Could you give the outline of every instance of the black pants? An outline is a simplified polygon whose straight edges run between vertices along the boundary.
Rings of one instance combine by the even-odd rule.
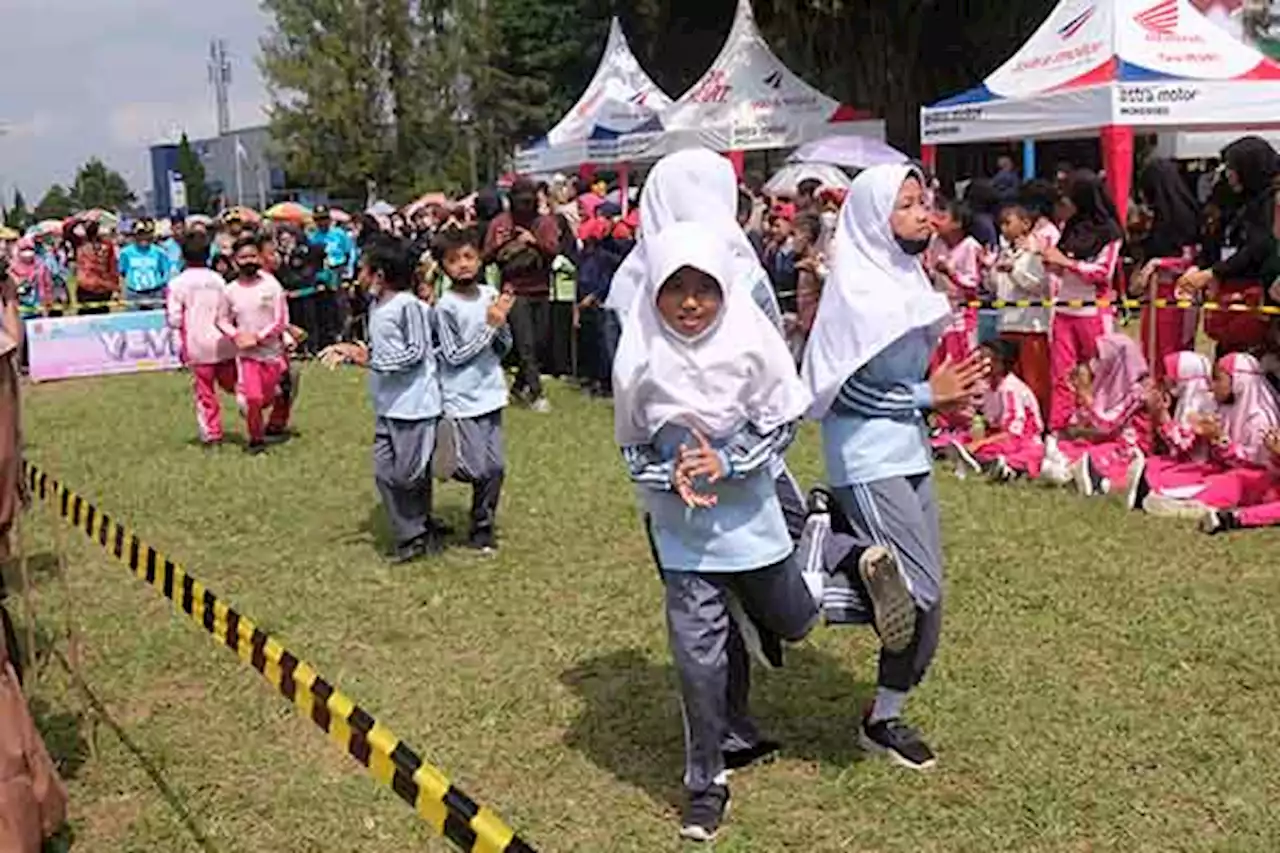
[[[305,353],[314,354],[321,343],[322,336],[318,320],[317,306],[318,294],[303,296],[289,299],[289,311],[291,323],[303,329],[307,335],[307,341],[299,348]]]
[[[343,319],[340,295],[332,290],[326,290],[317,294],[314,298],[315,321],[317,330],[317,340],[315,346],[317,351],[338,341],[343,331]]]
[[[512,334],[518,370],[513,390],[535,400],[543,396],[539,355],[545,351],[550,329],[550,303],[547,297],[522,297],[516,299],[508,318]]]

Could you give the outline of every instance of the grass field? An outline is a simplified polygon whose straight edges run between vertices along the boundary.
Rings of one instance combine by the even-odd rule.
[[[391,570],[377,555],[386,535],[370,477],[368,411],[359,374],[309,369],[304,376],[295,441],[262,458],[195,447],[186,377],[138,376],[34,388],[27,404],[29,456],[134,528],[314,665],[544,851],[674,851],[683,744],[656,578],[614,446],[609,408],[557,386],[550,417],[513,410],[508,421],[509,475],[500,517],[503,549],[491,559],[456,550],[437,562]],[[1273,531],[1210,539],[1178,524],[1125,515],[1118,506],[1025,486],[1001,487],[941,478],[949,583],[946,626],[937,667],[908,710],[941,754],[937,771],[917,776],[860,757],[853,745],[855,720],[873,688],[874,640],[865,631],[822,629],[790,655],[787,670],[757,677],[756,714],[786,745],[785,760],[734,779],[735,809],[718,851],[1266,851],[1280,849],[1280,535]],[[86,679],[125,738],[99,725],[94,757],[74,712],[82,701],[55,665],[46,668],[34,701],[71,784],[74,851],[330,851],[445,850],[417,819],[236,660],[80,536],[66,532],[74,615],[83,629]],[[27,522],[28,549],[35,554],[41,630],[57,635],[68,604],[51,570],[55,523],[38,511]],[[806,483],[819,476],[816,435],[808,431],[792,452],[793,467]],[[438,492],[438,510],[461,529],[469,494],[459,485]]]

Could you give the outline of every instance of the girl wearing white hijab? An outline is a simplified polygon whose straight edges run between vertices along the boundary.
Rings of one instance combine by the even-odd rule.
[[[858,616],[869,598],[882,639],[877,695],[859,733],[862,746],[915,770],[931,767],[936,758],[919,734],[900,720],[907,693],[921,682],[936,651],[941,623],[942,555],[924,412],[969,404],[982,391],[986,368],[978,354],[957,365],[947,361],[925,380],[931,354],[951,311],[947,298],[933,290],[918,258],[931,238],[924,175],[908,165],[867,168],[854,180],[843,208],[834,241],[832,270],[823,291],[804,361],[803,376],[814,399],[808,415],[821,421],[828,481],[853,535],[863,547],[885,545],[895,560],[859,563],[859,581],[848,592],[849,621],[869,621]]]
[[[733,252],[721,235],[699,223],[677,223],[645,239],[645,279],[625,324],[614,369],[616,437],[646,510],[650,537],[665,587],[669,640],[679,677],[686,732],[685,786],[689,796],[681,836],[700,842],[714,839],[729,800],[724,771],[759,758],[762,738],[748,714],[749,662],[729,600],[735,597],[751,620],[785,640],[798,641],[817,623],[819,611],[791,555],[795,549],[769,469],[791,443],[810,398],[796,373],[783,339],[733,276]]]
[[[640,200],[640,227],[636,246],[619,267],[611,283],[605,306],[625,317],[644,288],[646,278],[645,243],[676,223],[695,222],[710,230],[728,247],[727,272],[734,289],[747,294],[764,313],[780,335],[784,335],[783,317],[769,277],[737,219],[738,188],[735,170],[726,158],[706,148],[692,148],[675,152],[659,161],[648,176]],[[776,486],[793,540],[798,542],[803,532],[807,514],[804,493],[780,457],[773,465]]]

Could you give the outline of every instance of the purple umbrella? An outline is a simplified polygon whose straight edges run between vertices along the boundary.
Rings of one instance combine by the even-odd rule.
[[[797,149],[788,159],[788,163],[821,163],[857,169],[863,169],[879,165],[905,163],[909,158],[904,154],[878,140],[866,136],[844,135],[823,138],[806,144]]]

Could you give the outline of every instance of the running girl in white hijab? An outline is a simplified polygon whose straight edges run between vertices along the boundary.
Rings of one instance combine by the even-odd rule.
[[[625,318],[646,283],[645,244],[676,223],[698,222],[711,232],[728,248],[727,273],[735,290],[749,295],[782,337],[784,333],[782,315],[769,277],[737,220],[737,178],[731,163],[724,157],[706,148],[692,148],[673,153],[658,162],[648,176],[640,200],[640,227],[636,246],[615,273],[605,305]],[[772,468],[779,495],[793,540],[799,542],[805,527],[807,508],[803,492],[780,456]]]
[[[705,842],[714,839],[727,807],[726,770],[751,762],[763,741],[748,713],[749,659],[729,605],[732,596],[765,629],[791,642],[805,637],[819,619],[819,611],[791,555],[795,551],[770,470],[792,441],[810,398],[796,373],[784,341],[733,275],[733,250],[716,231],[696,223],[676,223],[645,239],[645,280],[625,324],[614,369],[616,437],[647,512],[648,530],[665,587],[669,640],[679,677],[686,736],[685,786],[689,795],[681,836]]]
[[[932,466],[924,413],[970,403],[982,390],[986,367],[977,355],[957,365],[947,361],[925,380],[931,354],[951,311],[947,298],[933,290],[918,258],[931,239],[924,178],[918,170],[904,165],[869,168],[854,179],[834,239],[832,272],[824,288],[803,364],[803,376],[814,398],[809,417],[821,420],[827,476],[852,533],[862,546],[885,545],[897,561],[861,561],[857,580],[847,594],[849,622],[871,621],[857,612],[872,609],[882,638],[876,699],[862,725],[859,742],[870,751],[886,754],[905,767],[922,770],[935,764],[934,754],[919,734],[900,719],[908,692],[921,682],[936,651],[940,632],[943,585],[938,513],[931,474]]]

